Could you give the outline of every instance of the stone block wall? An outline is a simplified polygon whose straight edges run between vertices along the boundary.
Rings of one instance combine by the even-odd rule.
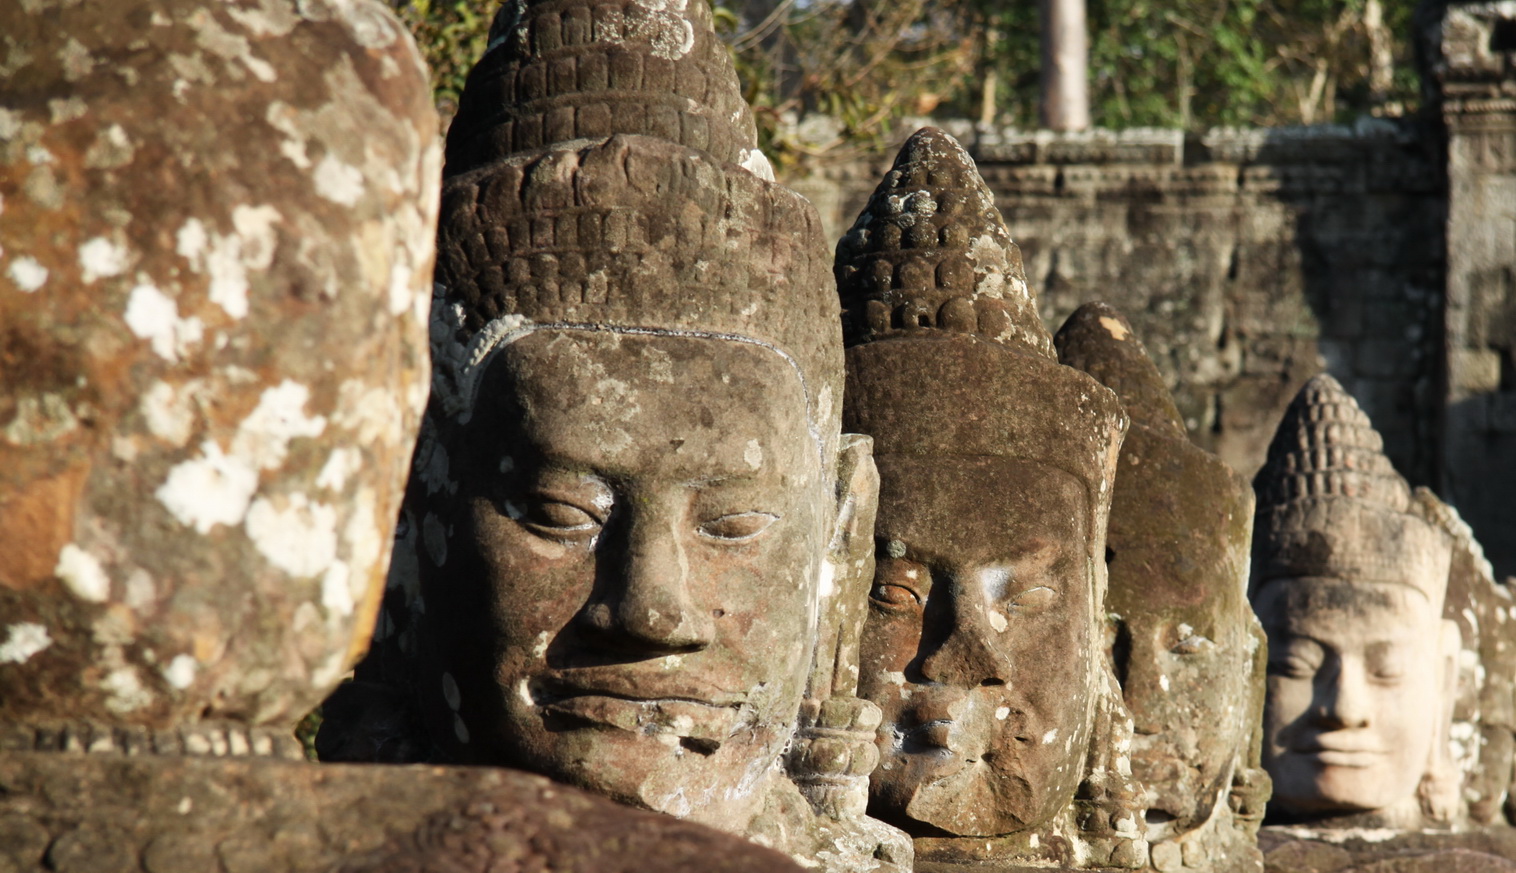
[[[1083,302],[1104,299],[1128,315],[1172,388],[1194,440],[1250,476],[1261,466],[1269,440],[1291,396],[1315,372],[1330,371],[1359,400],[1385,438],[1387,455],[1413,484],[1431,486],[1469,522],[1500,577],[1516,574],[1516,0],[1425,0],[1416,15],[1428,110],[1415,119],[1265,130],[1218,130],[1199,137],[1172,130],[1094,131],[1072,135],[997,129],[965,122],[933,122],[955,134],[975,157],[1021,247],[1050,330]],[[833,239],[841,238],[890,164],[893,147],[868,158],[792,170],[787,180],[816,203]]]
[[[1284,408],[1306,379],[1325,368],[1352,390],[1386,436],[1388,452],[1399,468],[1417,484],[1431,484],[1435,476],[1437,422],[1425,413],[1436,392],[1439,359],[1444,207],[1434,130],[1417,123],[1376,121],[1353,128],[1330,126],[1276,130],[1220,131],[1189,139],[1176,130],[1100,131],[1074,136],[986,129],[963,123],[945,124],[974,154],[1020,246],[1050,330],[1084,301],[1106,300],[1130,317],[1174,391],[1194,439],[1248,475],[1257,470]],[[874,160],[815,169],[796,182],[820,207],[834,239],[844,232],[889,164],[883,154]]]
[[[1516,573],[1516,2],[1452,3],[1429,33],[1429,90],[1437,97],[1446,145],[1447,189],[1447,241],[1446,296],[1443,340],[1446,358],[1441,415],[1440,485],[1444,498],[1457,507],[1476,532],[1498,573]]]

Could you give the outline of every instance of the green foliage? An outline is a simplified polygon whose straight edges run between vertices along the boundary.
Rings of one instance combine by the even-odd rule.
[[[454,113],[469,71],[485,50],[490,23],[502,0],[389,0],[399,18],[411,30],[431,70],[434,99],[441,113],[448,118]]]
[[[318,706],[301,719],[294,731],[295,736],[301,743],[306,759],[310,761],[317,761],[318,757],[315,748],[315,739],[323,720],[322,708]]]
[[[1090,93],[1094,122],[1105,127],[1162,126],[1196,130],[1223,125],[1277,125],[1346,120],[1365,112],[1403,112],[1417,95],[1411,52],[1411,4],[1402,0],[1158,0],[1086,0],[1090,37]],[[988,117],[1025,127],[1036,126],[1039,55],[1037,8],[1031,3],[1008,5],[998,0],[965,0],[965,14],[978,23],[973,32],[984,34],[977,47],[975,83],[952,108],[973,118]],[[992,106],[985,107],[986,79],[996,77]]]
[[[1040,53],[1037,3],[1000,0],[705,0],[711,3],[719,36],[730,46],[744,91],[758,121],[761,145],[780,165],[820,155],[839,156],[875,147],[906,114],[972,118],[1036,127]],[[1155,126],[1199,130],[1222,125],[1277,125],[1347,120],[1367,111],[1394,115],[1414,107],[1418,89],[1411,56],[1411,3],[1401,0],[1086,0],[1090,39],[1090,89],[1094,124],[1112,128]],[[485,48],[489,23],[502,0],[389,0],[420,43],[431,69],[439,111],[450,117],[470,68]]]

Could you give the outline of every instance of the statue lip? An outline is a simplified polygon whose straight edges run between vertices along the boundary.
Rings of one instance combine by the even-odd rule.
[[[950,735],[955,725],[955,721],[948,719],[936,719],[912,727],[904,731],[902,736],[920,745],[936,749],[951,750]]]
[[[713,691],[696,683],[662,675],[643,677],[627,671],[594,668],[570,679],[552,676],[530,684],[531,697],[544,718],[567,718],[570,725],[617,729],[643,737],[669,736],[678,740],[678,746],[706,755],[716,752],[753,714],[745,705],[746,695]]]
[[[532,696],[537,705],[548,705],[579,697],[603,697],[641,704],[680,703],[722,708],[738,707],[746,701],[747,694],[739,692],[726,692],[689,677],[672,676],[661,672],[652,674],[621,669],[595,668],[582,668],[545,677],[541,681],[532,683]]]
[[[1330,766],[1357,767],[1367,767],[1376,764],[1387,753],[1376,745],[1353,738],[1323,734],[1305,739],[1292,750],[1296,755],[1313,759],[1322,764]]]

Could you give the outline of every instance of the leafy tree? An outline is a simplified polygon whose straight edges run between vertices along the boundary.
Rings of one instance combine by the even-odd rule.
[[[712,3],[718,31],[731,48],[746,96],[754,108],[764,149],[782,165],[821,156],[842,157],[875,148],[902,116],[964,117],[1031,128],[1036,125],[1039,59],[1037,2],[1028,0],[693,0]],[[1350,119],[1363,111],[1396,114],[1413,107],[1418,87],[1411,56],[1411,3],[1400,0],[1087,0],[1090,32],[1090,91],[1094,124],[1110,128],[1153,126],[1199,130],[1222,125],[1274,126]],[[388,0],[416,36],[431,67],[439,111],[450,118],[470,66],[482,54],[490,21],[502,0]]]

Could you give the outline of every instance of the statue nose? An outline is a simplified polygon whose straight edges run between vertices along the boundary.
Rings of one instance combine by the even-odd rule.
[[[1336,670],[1336,674],[1319,689],[1319,715],[1322,721],[1334,728],[1355,728],[1368,726],[1372,716],[1367,679],[1362,669],[1347,663],[1341,663]]]
[[[625,534],[599,558],[613,568],[605,584],[603,596],[585,608],[584,619],[591,628],[629,648],[660,653],[688,652],[705,648],[714,641],[715,625],[710,610],[701,609],[691,588],[692,576],[675,513],[654,510],[639,513],[629,520]]]
[[[926,619],[929,623],[941,622],[941,643],[921,660],[921,674],[930,681],[962,688],[1006,685],[1011,679],[1011,663],[998,638],[1001,634],[992,627],[986,600],[972,582],[966,586],[955,576],[945,585],[935,587],[931,599],[947,594],[946,609],[929,610]]]

